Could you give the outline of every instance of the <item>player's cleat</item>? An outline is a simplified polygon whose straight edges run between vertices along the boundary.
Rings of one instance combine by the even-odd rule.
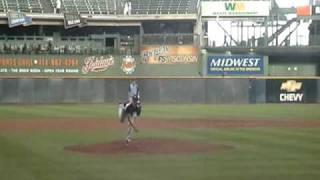
[[[124,143],[128,146],[131,141],[129,138],[125,140],[127,141]]]

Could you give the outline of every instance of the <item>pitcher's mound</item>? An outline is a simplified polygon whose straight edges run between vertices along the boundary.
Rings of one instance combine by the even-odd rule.
[[[214,153],[219,152],[233,148],[230,146],[214,144],[208,144],[196,143],[184,140],[166,139],[136,139],[129,143],[130,144],[126,146],[125,141],[115,141],[110,143],[89,145],[80,145],[65,147],[66,150],[83,153],[96,154],[104,154],[108,155],[115,154],[179,154],[202,153]]]

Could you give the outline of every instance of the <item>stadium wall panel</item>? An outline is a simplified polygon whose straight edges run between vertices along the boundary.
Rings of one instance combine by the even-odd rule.
[[[79,89],[79,79],[69,79],[67,80],[63,80],[64,96],[64,102],[67,103],[75,103],[80,102]],[[90,92],[91,91],[87,92],[89,94]]]
[[[160,84],[161,84],[159,79],[147,79],[138,81],[137,82],[140,86],[140,91],[143,92],[149,92],[147,93],[143,93],[142,101],[148,103],[156,102],[160,102],[160,92],[161,88]]]
[[[95,103],[103,103],[105,98],[104,89],[104,84],[105,86],[104,80],[98,79],[100,80],[93,80],[92,89],[91,87],[92,95],[92,102]]]
[[[78,87],[79,95],[79,100],[82,104],[83,103],[91,102],[91,98],[92,98],[92,102],[94,98],[92,97],[94,94],[93,92],[95,89],[93,86],[94,81],[91,81],[87,79],[79,79]]]
[[[266,80],[261,79],[250,79],[249,82],[249,101],[251,104],[258,103],[265,103],[266,101]]]
[[[3,79],[0,79],[0,101],[1,103],[4,96],[3,89]]]
[[[249,95],[249,80],[247,79],[208,79],[206,83],[206,99],[207,103],[215,103],[219,104],[232,103],[249,103],[248,99]]]
[[[128,99],[128,86],[129,82],[126,80],[122,81],[124,80],[112,80],[115,81],[116,86],[114,87],[113,87],[115,91],[116,96],[115,96],[114,100],[116,100],[113,102],[122,102]],[[107,81],[108,83],[108,80]]]
[[[2,84],[2,93],[1,102],[6,103],[20,103],[18,95],[18,79],[3,79]]]
[[[206,80],[204,79],[200,79],[196,80],[193,80],[191,92],[192,96],[191,94],[191,102],[194,103],[206,103]]]
[[[104,102],[114,102],[116,100],[117,94],[117,83],[116,85],[117,81],[115,80],[104,80]]]
[[[320,103],[320,80],[317,80],[317,88],[318,86],[317,91],[318,89],[317,95],[318,95],[317,99],[317,103]]]
[[[18,82],[18,96],[19,102],[29,102],[33,103],[35,98],[34,97],[34,80],[32,79],[19,79]]]
[[[37,103],[45,103],[50,102],[49,99],[49,79],[37,79],[35,80],[34,81],[34,90],[33,88],[34,94],[34,102]]]
[[[61,103],[65,102],[64,99],[64,80],[62,79],[49,79],[48,86],[48,101],[43,103]]]

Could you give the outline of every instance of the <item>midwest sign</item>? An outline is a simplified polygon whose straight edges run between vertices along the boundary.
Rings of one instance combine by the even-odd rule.
[[[208,57],[207,66],[207,74],[210,75],[263,75],[264,73],[264,67],[263,58],[262,56],[242,55],[234,55],[230,56],[210,56]]]
[[[271,1],[203,1],[201,4],[202,12],[202,16],[209,17],[218,17],[216,16],[226,17],[233,16],[231,17],[242,16],[269,16],[269,14],[271,6]]]

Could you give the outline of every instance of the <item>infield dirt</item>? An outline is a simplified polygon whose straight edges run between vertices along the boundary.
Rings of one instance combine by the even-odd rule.
[[[65,150],[89,154],[103,155],[126,154],[126,155],[131,154],[180,154],[203,153],[215,153],[227,150],[232,148],[232,147],[224,145],[206,144],[196,143],[184,140],[170,139],[135,139],[128,145],[125,144],[124,141],[115,141],[110,143],[106,143],[89,145],[78,145],[66,147]]]

